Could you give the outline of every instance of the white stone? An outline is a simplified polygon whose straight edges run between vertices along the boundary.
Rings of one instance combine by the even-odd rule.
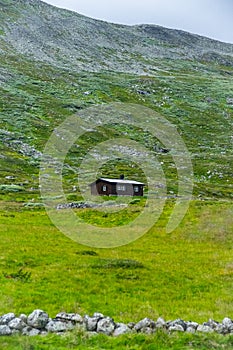
[[[22,335],[31,336],[35,336],[40,334],[40,330],[39,330],[35,328],[29,327],[31,326],[26,326],[22,331]]]
[[[118,336],[124,334],[126,334],[132,332],[131,330],[126,324],[122,323],[117,323],[116,327],[113,333],[113,336]]]
[[[141,320],[137,323],[136,324],[134,327],[134,328],[136,331],[140,331],[143,328],[154,326],[152,327],[154,328],[156,324],[155,323],[155,322],[148,318],[145,318]]]
[[[0,325],[6,325],[12,320],[16,317],[14,313],[8,313],[0,317]]]
[[[102,333],[107,335],[111,335],[113,332],[115,328],[115,323],[113,321],[110,317],[106,317],[104,318],[99,320],[97,324],[97,331],[98,333]]]
[[[231,319],[227,317],[223,319],[222,324],[224,327],[231,328],[233,327],[233,323]]]
[[[35,310],[28,316],[27,323],[30,326],[34,328],[41,329],[45,328],[45,327],[49,320],[48,314],[42,310],[36,309],[38,310]]]
[[[189,333],[190,333],[194,334],[195,332],[195,328],[194,328],[190,326],[188,328],[187,326],[186,332]]]
[[[10,321],[8,325],[11,329],[20,330],[20,331],[27,326],[25,322],[22,319],[18,318],[14,318],[14,319]]]
[[[164,319],[161,317],[159,317],[156,322],[156,328],[161,328],[166,327],[166,323]]]
[[[211,327],[203,325],[199,325],[197,328],[198,333],[199,332],[208,333],[213,333],[214,331]]]
[[[79,323],[79,324],[83,323],[83,317],[82,316],[78,314],[74,314],[71,319],[71,321],[76,322],[74,323]]]
[[[51,320],[51,322],[50,320],[48,324],[47,322],[46,329],[49,332],[57,333],[55,332],[63,332],[67,330],[68,328],[65,322],[59,321],[55,321]]]
[[[26,324],[27,322],[27,315],[24,314],[20,314],[19,318],[25,322]]]
[[[92,317],[90,317],[86,315],[85,318],[84,318],[87,331],[96,331],[97,328],[98,318]]]
[[[174,325],[169,327],[169,331],[175,331],[184,332],[184,328],[180,325],[178,324]]]
[[[0,336],[2,336],[11,335],[12,333],[12,331],[9,326],[5,325],[0,325]]]

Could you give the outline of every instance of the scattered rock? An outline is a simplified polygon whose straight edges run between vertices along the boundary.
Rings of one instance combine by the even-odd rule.
[[[129,322],[127,326],[131,329],[133,329],[135,325],[135,323],[133,322]]]
[[[183,331],[185,331],[187,327],[187,325],[184,321],[180,319],[175,319],[177,320],[172,321],[171,320],[168,324],[169,331],[172,327],[176,327],[180,330],[181,330],[180,327],[182,327]]]
[[[138,332],[140,331],[145,332],[147,328],[149,328],[154,329],[156,325],[156,323],[150,319],[148,318],[144,318],[144,319],[138,322],[134,327],[134,329]]]
[[[23,323],[27,323],[27,315],[23,314],[20,314],[19,318],[23,321],[25,322]]]
[[[211,103],[215,102],[213,98],[211,97],[206,97],[205,100],[207,103]]]
[[[15,176],[5,176],[5,179],[12,180],[16,179],[15,178]]]
[[[10,321],[8,325],[11,329],[19,330],[21,331],[24,327],[25,329],[26,325],[24,321],[20,318],[14,318],[14,319]]]
[[[29,326],[25,327],[22,331],[22,335],[31,336],[35,336],[40,334],[40,330],[35,328],[33,328]]]
[[[0,317],[0,325],[8,325],[8,323],[16,317],[14,313],[10,313],[6,314]]]
[[[98,333],[102,333],[107,335],[111,335],[113,332],[116,326],[116,325],[113,320],[113,319],[109,317],[105,317],[105,318],[100,319],[97,324],[97,331]]]
[[[229,318],[227,317],[223,319],[222,324],[224,328],[225,328],[230,332],[232,332],[233,330],[233,321]]]
[[[47,313],[42,310],[36,309],[38,310],[34,310],[28,317],[27,321],[28,325],[34,328],[40,329],[44,329],[46,325],[49,321],[49,318]]]
[[[104,316],[101,314],[96,313],[92,316],[94,317],[90,317],[87,315],[85,315],[84,320],[87,332],[88,331],[96,331],[97,329],[97,325],[98,321],[102,319]]]
[[[157,145],[154,145],[154,151],[158,153],[165,153],[165,154],[170,152],[170,149],[164,148]]]
[[[213,329],[215,330],[216,328],[219,324],[219,323],[211,319],[208,320],[210,321],[203,323],[204,326],[208,326]]]
[[[195,328],[191,327],[187,327],[186,332],[188,333],[192,333],[193,335],[196,331],[195,330]]]
[[[199,324],[196,322],[188,321],[186,324],[188,329],[189,328],[194,328],[192,329],[196,330]]]
[[[57,320],[50,320],[45,327],[48,332],[50,332],[54,333],[67,331],[69,329],[75,328],[73,327],[71,322],[68,323]]]
[[[133,331],[125,324],[123,323],[118,323],[117,322],[116,327],[112,335],[114,336],[118,336],[123,334],[127,334]]]
[[[141,329],[141,333],[148,334],[148,335],[151,334],[155,333],[156,330],[152,328],[148,327],[145,327]]]
[[[2,336],[11,335],[12,333],[12,331],[9,326],[5,325],[0,325],[0,336]]]
[[[166,323],[164,319],[160,317],[157,319],[157,320],[155,325],[157,329],[164,328],[166,328]]]
[[[143,95],[150,95],[151,94],[150,91],[141,90],[137,90],[137,93]]]
[[[215,328],[215,332],[219,333],[220,334],[227,334],[229,332],[228,329],[221,324],[217,324],[219,325]]]
[[[209,326],[204,325],[200,325],[197,327],[197,331],[199,332],[208,333],[212,333],[214,332],[213,328],[212,328]]]
[[[83,322],[83,317],[81,315],[73,313],[69,313],[61,312],[56,315],[56,319],[58,320],[65,321],[71,321],[76,324],[79,323],[77,324],[82,324]]]
[[[227,104],[229,105],[233,105],[233,98],[228,97],[226,100]]]
[[[168,328],[169,332],[177,331],[182,332],[184,332],[184,329],[181,325],[177,324],[173,326],[171,326]]]
[[[81,202],[70,202],[72,203],[58,204],[56,207],[57,210],[66,209],[84,209],[98,207],[98,205],[93,203]]]

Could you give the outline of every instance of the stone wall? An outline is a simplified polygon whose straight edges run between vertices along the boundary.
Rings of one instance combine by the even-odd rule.
[[[86,315],[82,316],[78,314],[61,312],[57,314],[55,318],[50,318],[48,314],[45,311],[37,309],[35,310],[29,315],[22,314],[17,317],[14,313],[10,313],[0,316],[0,336],[19,334],[30,336],[41,335],[45,335],[49,333],[63,334],[65,332],[70,331],[75,329],[79,329],[94,335],[100,333],[111,336],[117,336],[128,333],[136,333],[153,334],[159,329],[169,333],[176,331],[192,333],[198,332],[211,333],[215,332],[223,335],[233,333],[233,320],[227,317],[221,322],[210,320],[201,324],[191,321],[186,321],[179,319],[171,321],[166,321],[161,317],[154,321],[148,318],[145,318],[136,323],[132,322],[128,323],[129,324],[115,322],[112,318],[99,313],[95,313],[91,316]]]

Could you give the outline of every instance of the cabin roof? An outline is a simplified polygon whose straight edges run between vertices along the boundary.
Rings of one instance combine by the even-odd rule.
[[[100,180],[111,183],[124,184],[140,185],[144,186],[145,185],[144,183],[132,180],[119,179],[105,178],[99,178],[99,179],[94,182],[94,183],[99,180]]]

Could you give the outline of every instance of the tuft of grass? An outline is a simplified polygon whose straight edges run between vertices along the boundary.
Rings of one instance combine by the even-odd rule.
[[[21,186],[12,184],[10,185],[6,184],[2,184],[1,186],[0,184],[0,191],[5,192],[19,192],[24,190],[25,189]]]
[[[84,255],[91,256],[98,256],[98,253],[92,250],[84,250],[76,252],[76,254],[86,256]]]
[[[3,272],[3,276],[8,279],[13,279],[17,281],[26,282],[28,282],[30,280],[31,276],[31,272],[23,271],[23,270],[21,267],[17,272],[13,273],[9,273]]]
[[[130,259],[100,259],[97,263],[91,266],[92,268],[115,269],[120,269],[118,268],[125,269],[135,269],[142,268],[144,267],[142,263],[138,261]]]

